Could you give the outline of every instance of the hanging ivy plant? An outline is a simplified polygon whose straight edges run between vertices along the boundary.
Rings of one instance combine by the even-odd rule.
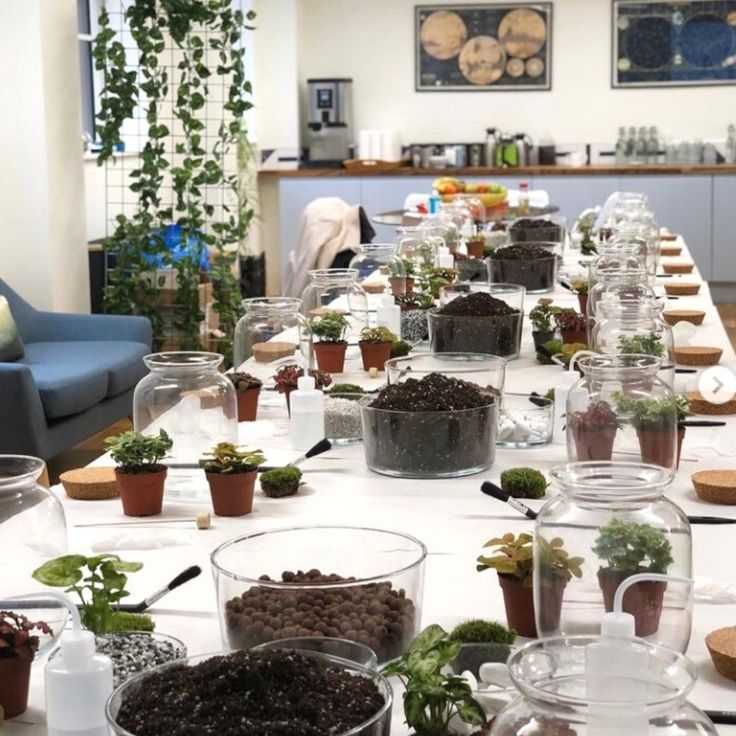
[[[130,173],[129,190],[137,196],[137,209],[132,215],[118,214],[114,233],[107,239],[106,249],[116,260],[109,272],[105,296],[106,311],[125,314],[138,313],[152,320],[157,347],[164,342],[165,326],[160,307],[164,278],[156,278],[156,265],[174,268],[175,279],[173,328],[180,349],[199,349],[204,315],[200,302],[203,257],[208,263],[215,309],[223,335],[219,348],[229,359],[232,349],[232,337],[240,308],[239,282],[233,272],[240,243],[247,232],[254,213],[240,185],[238,166],[248,145],[243,122],[252,89],[244,70],[243,32],[253,30],[254,13],[233,8],[233,0],[130,0],[122,17],[139,53],[137,69],[129,68],[125,48],[103,9],[93,50],[95,66],[105,75],[97,129],[102,146],[97,162],[100,166],[114,156],[124,122],[134,118],[139,105],[145,110],[146,141],[139,155],[140,165]],[[212,100],[213,79],[224,92],[222,101]],[[177,56],[174,68],[161,61],[173,58],[171,46]],[[208,127],[219,114],[216,132]]]

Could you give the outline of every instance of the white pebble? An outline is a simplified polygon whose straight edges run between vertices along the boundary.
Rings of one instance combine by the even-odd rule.
[[[480,678],[485,685],[494,685],[501,688],[514,687],[510,678],[507,665],[503,663],[498,663],[486,662],[481,665],[479,672]]]
[[[479,684],[477,680],[473,674],[470,670],[466,670],[461,673],[460,677],[465,680],[473,691],[477,690]]]

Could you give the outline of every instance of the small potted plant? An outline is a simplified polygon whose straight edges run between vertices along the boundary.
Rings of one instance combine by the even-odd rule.
[[[639,442],[642,462],[659,465],[670,469],[677,463],[678,453],[677,443],[678,407],[676,398],[672,396],[661,399],[637,399],[625,396],[622,392],[617,392],[614,397],[619,415],[622,419],[628,420],[636,430]]]
[[[116,465],[116,485],[122,502],[124,515],[139,517],[161,514],[163,497],[167,468],[160,462],[174,443],[162,428],[157,436],[150,436],[134,431],[128,431],[107,439],[105,445]]]
[[[233,384],[236,390],[236,394],[238,410],[238,422],[255,421],[257,417],[258,401],[262,385],[262,381],[256,377],[244,372],[233,372],[226,374]]]
[[[388,266],[389,270],[389,282],[391,293],[395,296],[412,293],[414,285],[414,277],[415,270],[414,263],[407,259],[401,258],[402,268],[399,267],[398,263],[389,262]]]
[[[619,419],[609,403],[602,401],[593,402],[583,411],[574,412],[568,419],[568,430],[572,435],[576,450],[576,461],[588,461],[611,460],[612,456],[615,437],[619,427]]]
[[[31,665],[39,646],[39,639],[34,630],[47,635],[52,634],[51,628],[44,622],[31,622],[25,616],[9,611],[0,611],[0,711],[4,711],[4,718],[14,718],[27,710]]]
[[[485,256],[485,248],[486,242],[484,238],[478,235],[479,236],[474,236],[468,239],[466,244],[468,257],[478,259],[483,259]]]
[[[255,482],[257,474],[257,467],[264,462],[265,458],[260,450],[248,451],[240,451],[233,443],[221,442],[216,445],[211,452],[205,454],[199,465],[204,468],[210,490],[215,515],[232,517],[246,515],[252,511]]]
[[[618,352],[621,354],[636,354],[649,355],[657,357],[663,357],[665,353],[665,347],[662,342],[662,335],[655,332],[651,332],[647,334],[627,335],[618,335]]]
[[[304,369],[295,364],[290,364],[280,368],[273,377],[275,388],[277,392],[285,395],[287,410],[290,415],[290,393],[298,388],[298,378],[304,375]],[[332,383],[332,376],[328,373],[317,369],[313,369],[308,372],[315,380],[315,387],[319,390],[323,390]]]
[[[580,313],[583,315],[587,315],[587,303],[590,283],[588,279],[584,279],[574,279],[570,285],[574,293],[577,295],[579,304]]]
[[[455,281],[457,277],[458,272],[455,268],[433,267],[423,271],[421,275],[427,291],[431,295],[433,299],[438,299],[440,294],[440,290],[443,286],[447,286]]]
[[[689,400],[685,394],[677,394],[675,398],[676,402],[677,416],[677,459],[676,468],[679,468],[680,459],[682,446],[686,431],[685,421],[691,413]]]
[[[385,326],[380,326],[373,328],[366,327],[362,330],[359,345],[361,352],[364,370],[369,371],[372,367],[383,372],[385,362],[390,359],[393,345],[399,338]]]
[[[584,314],[580,314],[573,309],[560,309],[557,313],[554,318],[561,335],[563,343],[587,343],[587,331],[588,319]]]
[[[539,352],[539,348],[553,339],[554,335],[553,316],[559,312],[559,308],[552,305],[552,299],[546,298],[541,298],[538,303],[530,312],[529,316],[533,326],[532,334],[536,351]]]
[[[499,584],[503,593],[508,625],[520,635],[533,638],[537,633],[532,585],[533,573],[533,535],[524,532],[517,537],[509,533],[502,537],[489,540],[483,547],[496,548],[494,556],[479,556],[476,570],[481,571],[492,568],[497,571]],[[545,590],[545,598],[550,602],[542,611],[544,630],[556,630],[559,626],[564,589],[573,576],[582,577],[581,566],[584,560],[579,557],[569,557],[560,538],[555,538],[550,541],[540,540],[542,555],[541,567],[543,578],[541,583]]]
[[[602,564],[598,571],[599,584],[603,593],[605,609],[612,612],[615,593],[621,583],[630,576],[647,572],[665,574],[673,561],[671,544],[664,530],[649,525],[614,519],[602,528],[593,548]],[[665,581],[641,581],[631,586],[626,592],[623,599],[623,611],[634,615],[636,636],[648,636],[658,631],[664,596],[667,585]]]
[[[347,342],[344,337],[349,326],[349,322],[343,313],[338,311],[326,311],[323,315],[312,318],[309,323],[312,334],[320,339],[314,346],[319,369],[333,373],[342,373],[344,369],[345,356],[347,348]]]

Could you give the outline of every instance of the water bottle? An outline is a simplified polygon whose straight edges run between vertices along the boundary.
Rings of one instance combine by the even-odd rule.
[[[298,388],[290,394],[290,428],[291,444],[293,449],[305,451],[312,447],[325,437],[324,413],[324,396],[323,392],[315,388],[315,379],[311,376],[303,376],[298,379]]]

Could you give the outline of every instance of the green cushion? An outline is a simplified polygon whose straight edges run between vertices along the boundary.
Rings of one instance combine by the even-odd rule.
[[[9,305],[7,300],[4,296],[0,296],[0,363],[5,362],[14,362],[24,356],[24,347]]]

